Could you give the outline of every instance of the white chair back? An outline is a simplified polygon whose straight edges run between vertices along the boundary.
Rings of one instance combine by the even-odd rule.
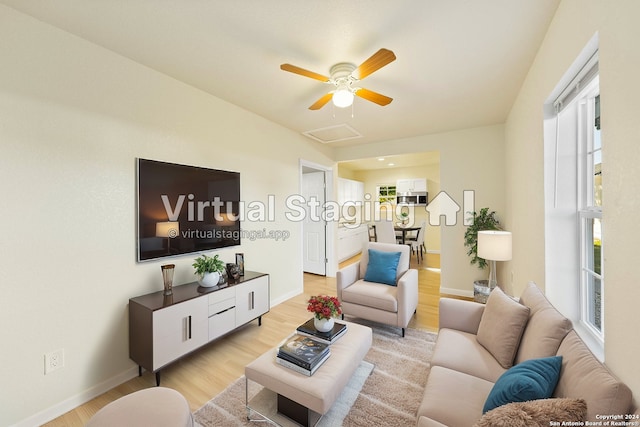
[[[421,223],[421,228],[419,231],[417,238],[417,244],[418,246],[422,246],[424,243],[426,231],[426,220],[423,220]]]
[[[376,229],[377,242],[382,243],[396,244],[396,237],[393,222],[386,220],[373,221]]]

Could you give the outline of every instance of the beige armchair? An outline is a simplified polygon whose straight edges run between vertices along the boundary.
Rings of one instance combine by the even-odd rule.
[[[418,301],[418,270],[409,268],[410,258],[410,249],[408,245],[404,245],[373,242],[367,242],[364,247],[360,261],[343,268],[337,272],[337,296],[342,305],[343,315],[353,316],[402,328],[402,337],[411,318],[416,312]],[[388,277],[391,266],[386,263],[395,256],[398,260],[395,272],[395,282],[392,276],[390,281],[393,285],[378,282],[378,272],[381,265],[385,267]],[[367,271],[370,261],[377,264],[372,266],[368,275]],[[374,251],[370,260],[369,248]],[[376,275],[372,276],[375,271]]]

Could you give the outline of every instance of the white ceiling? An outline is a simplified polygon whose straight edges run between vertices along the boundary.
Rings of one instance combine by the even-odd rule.
[[[369,158],[340,162],[340,168],[345,168],[354,171],[374,170],[378,169],[401,168],[407,168],[434,165],[440,164],[440,153],[436,151],[417,153]]]
[[[362,137],[330,144],[336,147],[381,141],[464,128],[503,123],[530,66],[560,0],[173,0],[0,0],[4,4],[127,57],[298,132],[345,124],[357,131]],[[393,51],[398,59],[360,82],[359,86],[393,97],[393,102],[385,108],[356,97],[353,110],[333,108],[331,102],[317,112],[307,108],[331,88],[322,82],[279,70],[280,63],[289,63],[327,76],[333,64],[344,61],[359,64],[383,47]]]

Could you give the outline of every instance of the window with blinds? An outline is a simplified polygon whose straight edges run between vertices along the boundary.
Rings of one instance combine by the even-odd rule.
[[[604,237],[602,231],[603,218],[602,209],[603,142],[601,136],[601,111],[598,66],[598,54],[596,49],[568,81],[550,104],[551,108],[545,120],[545,237],[546,281],[552,301],[568,317],[580,325],[578,331],[596,354],[602,355],[604,342],[604,296],[605,278],[603,264]]]

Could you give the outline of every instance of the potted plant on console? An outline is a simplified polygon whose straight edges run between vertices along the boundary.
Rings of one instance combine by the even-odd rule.
[[[226,266],[224,262],[219,259],[219,255],[217,253],[213,258],[204,254],[194,260],[196,261],[192,264],[195,270],[195,274],[200,277],[199,284],[204,287],[212,287],[218,285],[218,284]]]
[[[321,332],[327,332],[332,330],[334,325],[334,318],[342,314],[341,304],[337,297],[333,296],[320,295],[318,296],[312,296],[308,301],[307,311],[314,313],[314,325],[317,330]]]

